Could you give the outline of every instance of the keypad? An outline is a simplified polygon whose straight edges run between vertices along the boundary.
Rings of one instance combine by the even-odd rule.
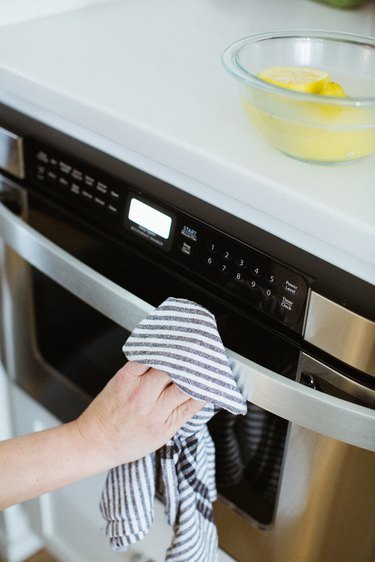
[[[300,275],[260,252],[221,233],[212,238],[212,230],[209,226],[200,224],[192,220],[191,225],[183,224],[181,231],[192,229],[196,233],[193,244],[194,252],[186,253],[181,259],[190,268],[233,296],[265,313],[270,315],[293,327],[300,323],[307,295],[307,286],[304,278]]]

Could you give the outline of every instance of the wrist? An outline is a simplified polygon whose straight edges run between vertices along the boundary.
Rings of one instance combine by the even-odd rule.
[[[114,464],[104,445],[103,441],[100,437],[100,432],[99,428],[95,428],[91,423],[86,423],[86,420],[81,416],[70,423],[71,425],[70,431],[71,429],[77,448],[82,452],[82,461],[86,468],[89,476],[112,468]]]

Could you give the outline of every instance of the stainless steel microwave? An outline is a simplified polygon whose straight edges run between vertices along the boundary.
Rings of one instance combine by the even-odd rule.
[[[375,498],[368,474],[375,468],[375,358],[374,289],[371,285],[270,234],[110,156],[3,106],[0,111],[0,183],[0,231],[3,247],[1,274],[2,352],[6,369],[12,380],[63,422],[77,416],[125,359],[120,350],[129,333],[144,316],[170,295],[198,301],[213,312],[233,367],[242,379],[248,401],[248,415],[241,420],[220,412],[209,425],[216,446],[217,482],[220,498],[215,508],[222,548],[241,562],[248,562],[248,552],[254,552],[257,562],[297,560],[299,551],[309,548],[305,561],[324,562],[335,558],[348,562],[363,549],[362,561],[372,562],[375,546],[360,538],[371,533],[371,507]],[[344,494],[333,493],[341,483]],[[355,481],[364,484],[360,495]],[[364,509],[357,510],[359,498]]]

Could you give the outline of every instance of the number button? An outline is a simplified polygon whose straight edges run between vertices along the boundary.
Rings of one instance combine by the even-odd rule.
[[[232,256],[229,250],[223,250],[222,255],[225,260],[230,261],[232,258]]]
[[[272,289],[269,288],[265,290],[265,295],[268,299],[269,298],[273,295],[273,293]]]
[[[209,256],[205,261],[208,266],[213,267],[215,265],[215,261],[213,257],[211,256]]]
[[[259,267],[257,266],[256,266],[252,268],[252,271],[253,275],[258,276],[259,276],[261,275],[261,271]]]
[[[229,269],[227,264],[223,263],[221,264],[219,264],[218,268],[221,273],[225,275],[229,273]]]
[[[234,273],[233,277],[235,281],[239,281],[239,282],[243,281],[243,273],[240,271],[238,271]]]
[[[247,266],[246,260],[242,257],[238,257],[236,260],[236,263],[240,268],[245,269]]]
[[[248,284],[251,290],[256,290],[258,286],[257,282],[253,280],[252,280],[248,282]]]
[[[212,253],[216,253],[218,250],[217,244],[213,242],[210,242],[207,246],[208,251]]]
[[[266,277],[267,282],[272,285],[274,285],[276,282],[275,275],[273,274],[267,274]]]

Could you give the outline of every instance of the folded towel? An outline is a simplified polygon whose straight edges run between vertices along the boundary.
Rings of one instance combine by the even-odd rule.
[[[169,298],[148,317],[141,322],[125,343],[123,350],[128,359],[167,372],[176,385],[189,395],[206,403],[202,410],[186,423],[166,445],[154,453],[138,461],[120,466],[110,471],[102,495],[100,507],[103,517],[107,520],[106,533],[114,550],[126,550],[128,546],[142,539],[152,525],[155,491],[159,491],[164,501],[167,520],[174,529],[174,538],[166,554],[166,562],[216,562],[218,545],[217,534],[212,515],[212,502],[216,499],[214,447],[206,425],[210,418],[222,408],[234,414],[246,414],[246,403],[238,388],[229,365],[213,314],[197,304],[184,299]]]

